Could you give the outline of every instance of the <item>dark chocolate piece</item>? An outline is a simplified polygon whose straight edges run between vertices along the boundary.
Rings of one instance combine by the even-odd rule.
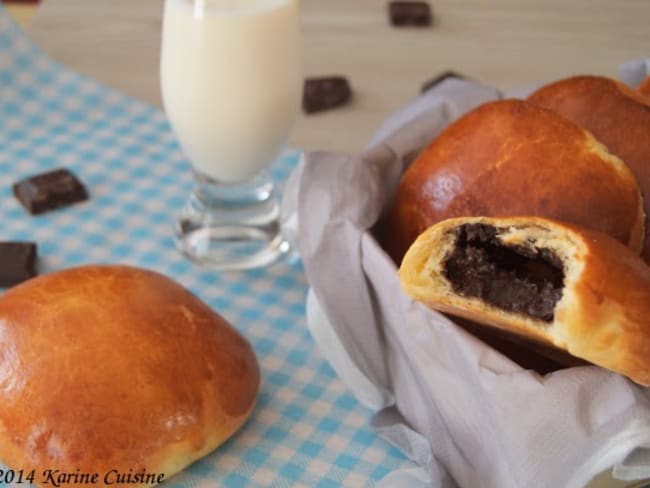
[[[331,76],[325,77],[308,78],[305,80],[302,105],[304,112],[308,114],[330,109],[346,104],[351,98],[352,92],[347,79],[342,76]]]
[[[10,241],[8,242],[0,242],[0,287],[9,287],[15,285],[35,276],[36,272],[37,245],[33,242]]]
[[[389,4],[389,15],[390,21],[393,26],[403,27],[404,26],[425,27],[431,25],[432,19],[431,6],[425,1],[391,1]]]
[[[449,78],[467,79],[464,76],[453,71],[445,71],[437,76],[427,81],[422,85],[421,90],[421,94],[433,88],[445,80]]]
[[[493,227],[480,224],[467,224],[459,227],[455,248],[445,260],[445,275],[452,285],[455,292],[461,295],[480,298],[486,302],[508,311],[523,314],[547,322],[553,322],[555,306],[562,296],[564,284],[564,272],[561,260],[549,249],[532,248],[504,245],[497,236],[497,230]]]
[[[64,168],[61,168],[33,176],[13,184],[13,193],[22,205],[33,215],[42,213],[88,199],[88,194],[83,184],[72,172]]]

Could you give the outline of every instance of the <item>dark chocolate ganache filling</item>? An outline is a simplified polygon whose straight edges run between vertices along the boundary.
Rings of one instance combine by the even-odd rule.
[[[482,224],[465,224],[454,231],[457,235],[455,248],[446,258],[444,265],[444,273],[456,293],[464,296],[481,298],[482,300],[507,311],[524,314],[551,323],[554,316],[554,308],[562,295],[564,276],[562,263],[557,255],[549,249],[532,249],[522,246],[506,246],[496,237],[497,231],[494,227]]]

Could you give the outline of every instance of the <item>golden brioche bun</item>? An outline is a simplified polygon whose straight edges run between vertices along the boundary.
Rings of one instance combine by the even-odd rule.
[[[518,217],[500,218],[466,217],[443,221],[426,230],[407,251],[400,269],[400,277],[403,288],[409,295],[434,309],[498,328],[564,350],[577,357],[624,375],[641,385],[650,386],[650,320],[650,268],[628,248],[606,235],[576,226],[538,217]],[[539,259],[561,270],[563,276],[550,319],[529,313],[546,300],[541,291],[551,280],[547,269],[540,270]],[[474,241],[469,245],[484,249],[490,266],[483,266],[474,250],[466,255],[472,258],[463,263],[464,273],[475,274],[464,284],[459,282],[454,267],[458,250],[468,247],[465,229],[472,229]],[[499,274],[503,270],[507,270],[515,262],[519,282]],[[530,260],[523,262],[504,255],[501,249],[507,249]],[[526,287],[533,290],[532,297],[521,299]],[[545,285],[537,279],[542,276],[548,281]],[[508,307],[508,303],[516,303],[517,307]]]
[[[554,111],[580,125],[590,132],[614,154],[621,158],[630,168],[635,176],[644,199],[646,216],[650,216],[650,99],[635,91],[624,84],[608,78],[596,76],[576,76],[549,84],[536,91],[527,99],[531,102]],[[645,228],[645,242],[642,255],[646,262],[650,262],[650,224],[646,219]]]
[[[109,471],[164,474],[165,480],[216,448],[242,426],[254,407],[260,380],[259,366],[250,344],[218,314],[180,285],[161,274],[127,266],[89,265],[43,275],[10,289],[0,299],[0,459],[13,469],[35,469],[37,484],[46,470],[100,474],[96,484],[75,483],[75,486],[105,486],[103,478]]]
[[[642,245],[644,217],[639,189],[632,173],[620,159],[612,155],[584,129],[551,111],[520,100],[504,100],[485,104],[467,114],[451,125],[426,147],[403,175],[384,227],[382,239],[384,247],[397,263],[417,236],[432,224],[452,217],[482,215],[488,216],[539,215],[575,223],[607,233],[639,252]]]

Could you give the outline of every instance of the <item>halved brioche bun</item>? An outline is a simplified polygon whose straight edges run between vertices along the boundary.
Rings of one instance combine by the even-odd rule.
[[[433,226],[420,235],[405,255],[399,273],[404,290],[415,299],[434,309],[493,327],[561,349],[572,355],[626,376],[641,385],[650,386],[650,268],[628,248],[609,236],[573,225],[538,217],[516,217],[504,218],[466,217],[446,220]]]

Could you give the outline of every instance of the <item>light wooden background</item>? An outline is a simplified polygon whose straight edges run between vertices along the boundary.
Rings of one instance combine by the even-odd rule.
[[[432,0],[436,25],[425,30],[392,28],[387,24],[385,0],[302,0],[303,18],[304,71],[306,75],[344,74],[349,77],[355,93],[354,102],[348,107],[316,115],[300,117],[289,142],[303,148],[355,151],[362,149],[385,117],[417,94],[423,81],[446,69],[453,69],[503,89],[514,88],[579,73],[601,74],[615,76],[619,65],[630,58],[650,57],[650,0]],[[161,13],[164,0],[45,0],[30,23],[29,32],[47,53],[71,67],[150,103],[160,104],[158,73]]]

